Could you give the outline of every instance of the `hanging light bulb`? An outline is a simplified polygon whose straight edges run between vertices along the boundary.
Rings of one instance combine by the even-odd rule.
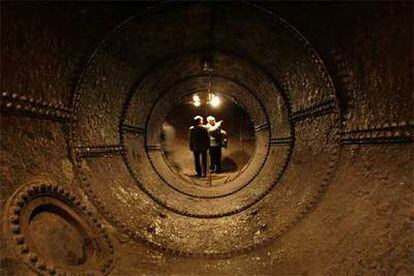
[[[221,104],[221,100],[218,96],[214,96],[214,94],[210,102],[210,103],[212,107],[217,107]]]
[[[194,102],[198,102],[196,101],[200,102],[200,97],[196,94],[194,94],[192,98]]]
[[[201,105],[201,101],[200,97],[196,94],[194,94],[192,98],[193,102],[193,105],[197,107],[199,107]]]

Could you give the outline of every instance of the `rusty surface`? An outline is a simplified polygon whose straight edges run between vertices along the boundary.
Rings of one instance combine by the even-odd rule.
[[[412,3],[280,3],[262,2],[260,7],[244,3],[169,3],[147,9],[148,3],[2,3],[1,74],[1,213],[4,223],[1,245],[1,272],[23,276],[29,269],[38,273],[110,273],[115,275],[158,274],[290,274],[412,274],[412,158],[412,59],[413,27]],[[208,189],[193,187],[171,174],[161,155],[158,126],[164,119],[151,111],[157,104],[166,114],[182,96],[207,88],[205,79],[212,79],[217,90],[235,97],[255,121],[257,152],[245,171],[225,185]],[[208,77],[199,60],[208,60],[215,78]],[[116,247],[117,261],[112,258]]]
[[[114,249],[107,232],[96,217],[73,193],[44,177],[34,177],[29,180],[12,195],[5,206],[4,233],[10,245],[14,247],[16,257],[23,261],[27,266],[38,273],[59,274],[66,272],[87,274],[94,273],[109,273],[113,266],[113,259]]]

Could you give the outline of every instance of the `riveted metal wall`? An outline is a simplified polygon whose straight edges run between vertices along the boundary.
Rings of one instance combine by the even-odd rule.
[[[1,146],[1,195],[4,235],[1,245],[1,270],[22,274],[28,268],[38,273],[83,272],[131,274],[153,271],[216,273],[308,274],[345,273],[410,273],[410,219],[412,168],[412,78],[411,74],[412,18],[410,3],[335,3],[260,3],[268,9],[244,3],[172,3],[159,5],[141,12],[146,4],[62,4],[65,9],[56,4],[4,3],[2,11]],[[174,189],[181,189],[180,179],[165,183],[164,165],[159,150],[154,127],[161,119],[151,116],[151,109],[155,104],[167,109],[175,103],[159,96],[161,92],[172,93],[177,82],[186,79],[174,93],[178,94],[205,88],[200,60],[207,58],[213,62],[216,86],[231,96],[232,87],[240,87],[236,96],[256,121],[259,158],[249,165],[244,177],[236,178],[229,187],[213,193],[201,190],[191,197]],[[80,235],[95,245],[82,265],[71,266],[56,262],[35,247],[44,245],[29,234],[37,221],[54,216],[73,224]],[[250,97],[256,98],[259,104],[251,104]],[[63,222],[53,229],[65,229]]]

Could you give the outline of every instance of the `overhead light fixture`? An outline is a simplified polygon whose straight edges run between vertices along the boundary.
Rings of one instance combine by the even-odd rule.
[[[194,94],[192,98],[194,102],[198,101],[199,102],[200,101],[200,97],[196,94]]]
[[[213,95],[210,101],[211,106],[214,107],[218,107],[221,103],[221,99],[217,96]]]
[[[192,98],[193,102],[192,102],[194,106],[199,107],[201,105],[201,101],[200,97],[196,94],[194,94]]]
[[[214,108],[218,107],[221,103],[221,98],[211,93],[209,93],[205,96],[207,96],[207,100],[206,98],[205,104],[209,104],[210,105]],[[196,107],[197,107],[201,106],[202,102],[200,96],[199,96],[196,94],[195,93],[192,97],[192,104]]]

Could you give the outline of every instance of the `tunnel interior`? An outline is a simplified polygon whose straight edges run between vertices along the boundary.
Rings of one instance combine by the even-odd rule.
[[[80,3],[2,2],[1,71],[1,214],[3,219],[0,270],[12,275],[77,273],[125,275],[149,274],[274,275],[331,275],[340,274],[408,275],[413,272],[412,197],[412,72],[413,22],[412,3],[328,3],[242,2]],[[223,174],[209,173],[206,179],[195,179],[192,155],[188,147],[188,130],[196,115],[217,117],[228,134],[228,147],[223,149]]]
[[[255,152],[256,146],[254,123],[245,109],[236,100],[225,94],[209,93],[207,88],[200,93],[193,93],[179,100],[169,112],[160,128],[160,142],[163,149],[164,158],[166,162],[174,171],[182,176],[190,183],[197,185],[223,185],[241,174],[246,168]],[[193,155],[189,148],[189,126],[194,125],[194,116],[200,116],[201,113],[204,119],[212,115],[217,121],[223,121],[223,125],[222,130],[226,131],[226,144],[222,151],[222,173],[218,174],[207,172],[207,179],[200,181],[194,178],[195,171],[194,166]],[[214,107],[210,102],[209,98],[217,100]],[[208,160],[209,165],[212,161]]]

